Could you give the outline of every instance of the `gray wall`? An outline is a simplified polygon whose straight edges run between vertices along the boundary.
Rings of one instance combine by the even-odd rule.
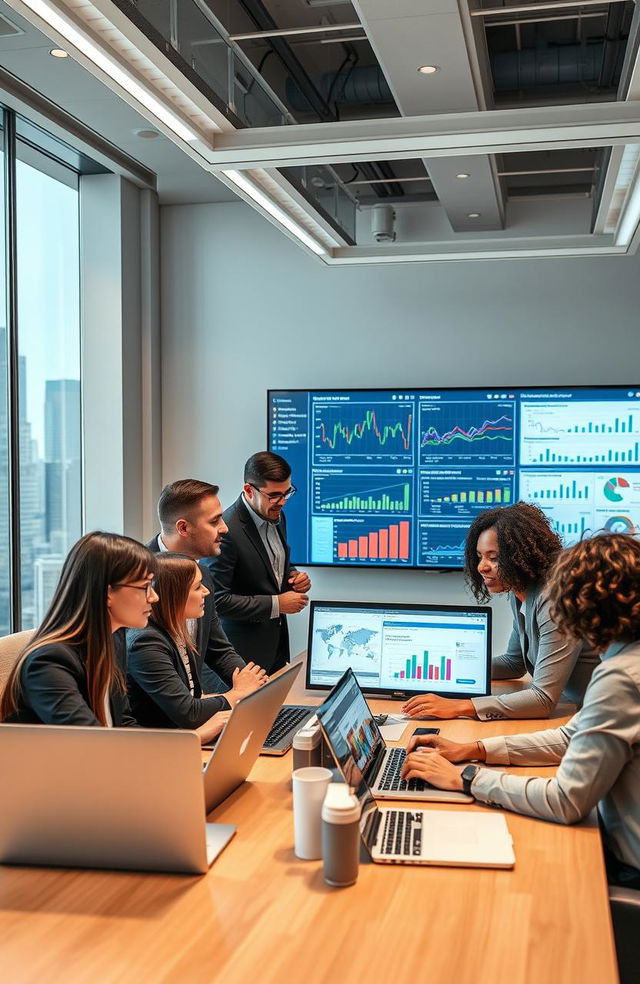
[[[190,476],[217,482],[225,505],[238,495],[245,457],[266,445],[266,388],[485,385],[539,385],[640,382],[637,334],[640,258],[549,259],[328,268],[311,258],[243,204],[169,206],[161,209],[163,417],[163,481]],[[426,599],[455,603],[468,599],[459,574],[311,569],[314,597],[419,601]],[[496,602],[495,645],[501,645],[508,629],[505,599]],[[291,618],[294,653],[305,646],[306,617]]]

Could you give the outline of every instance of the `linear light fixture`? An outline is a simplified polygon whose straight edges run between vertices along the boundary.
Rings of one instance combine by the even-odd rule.
[[[190,128],[173,112],[169,109],[131,75],[121,67],[117,61],[105,53],[83,33],[54,9],[48,0],[22,0],[25,6],[43,20],[75,48],[85,56],[180,138],[188,142],[193,142],[201,139],[200,135]]]
[[[617,230],[615,242],[616,246],[629,246],[630,243],[640,222],[640,173],[638,173],[622,216]]]
[[[254,201],[294,236],[308,247],[317,255],[326,255],[328,250],[300,225],[288,216],[286,212],[275,203],[260,189],[240,172],[236,170],[221,170],[223,174],[249,197]]]

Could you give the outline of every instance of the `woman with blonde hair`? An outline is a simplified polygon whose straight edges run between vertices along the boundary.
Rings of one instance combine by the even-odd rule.
[[[197,562],[187,555],[165,553],[154,556],[156,596],[147,628],[134,628],[127,633],[128,675],[129,694],[135,718],[144,726],[197,729],[206,723],[226,720],[230,708],[241,698],[266,682],[265,672],[253,664],[234,670],[231,689],[220,695],[203,695],[202,680],[203,659],[195,644],[197,621],[204,613],[205,599],[209,592],[202,579],[202,572]]]
[[[630,534],[602,534],[567,549],[557,559],[547,585],[553,620],[569,639],[584,639],[602,657],[586,691],[583,708],[563,727],[526,734],[484,739],[462,744],[435,736],[413,737],[409,743],[403,773],[405,778],[420,778],[439,788],[466,791],[478,800],[530,816],[568,824],[582,820],[597,805],[604,834],[609,881],[640,889],[640,543]],[[555,776],[548,778],[513,775],[471,764],[462,770],[452,764],[468,760],[507,765],[559,765]]]

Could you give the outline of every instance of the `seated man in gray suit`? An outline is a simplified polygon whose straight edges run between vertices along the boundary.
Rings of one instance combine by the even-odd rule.
[[[296,490],[291,483],[291,467],[280,455],[265,451],[253,455],[245,465],[243,491],[239,498],[222,514],[229,531],[222,541],[219,553],[212,561],[216,592],[216,602],[226,634],[243,658],[259,664],[270,674],[287,663],[290,657],[286,615],[300,612],[308,603],[307,593],[311,585],[308,575],[290,566],[283,507]]]
[[[227,532],[218,495],[218,486],[192,479],[186,479],[171,483],[163,489],[158,502],[158,514],[161,530],[146,546],[154,553],[172,552],[184,554],[198,561],[204,557],[214,557],[219,553],[221,539]],[[200,564],[204,583],[210,592],[206,598],[204,614],[192,628],[200,663],[202,690],[207,693],[221,693],[233,688],[235,696],[254,691],[265,682],[265,675],[260,666],[247,665],[229,641],[222,629],[216,608],[211,572],[206,565]]]

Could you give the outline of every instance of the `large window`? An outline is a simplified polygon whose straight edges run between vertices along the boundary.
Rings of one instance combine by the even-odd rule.
[[[5,288],[6,328],[2,328],[2,360],[0,364],[0,395],[2,402],[0,465],[3,480],[0,492],[0,549],[9,562],[0,564],[0,633],[36,625],[46,610],[68,548],[81,534],[81,468],[78,173],[53,154],[51,137],[43,134],[42,148],[38,146],[36,129],[4,112],[6,166],[3,198],[9,219],[5,224],[4,250],[9,258]]]

